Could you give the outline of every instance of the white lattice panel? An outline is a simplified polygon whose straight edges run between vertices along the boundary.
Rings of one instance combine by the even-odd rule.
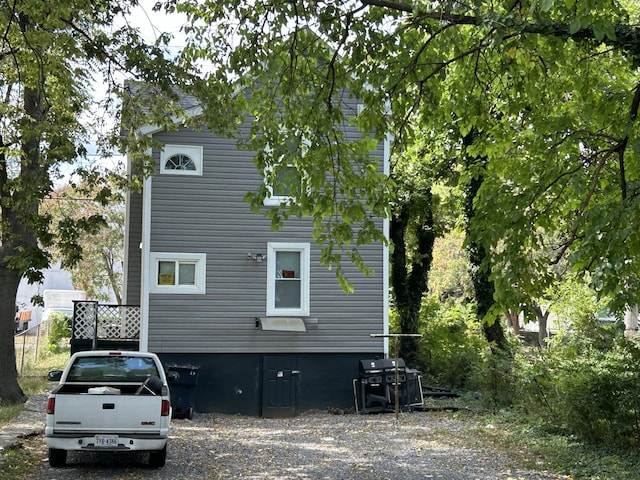
[[[95,323],[97,302],[75,302],[73,325],[73,338],[78,339],[92,339],[94,335],[94,327]]]
[[[127,340],[139,338],[140,324],[141,315],[139,306],[107,305],[100,305],[96,302],[76,302],[74,313],[74,327],[73,338],[80,339],[92,339],[94,335],[94,331],[97,331],[97,339],[120,339]]]

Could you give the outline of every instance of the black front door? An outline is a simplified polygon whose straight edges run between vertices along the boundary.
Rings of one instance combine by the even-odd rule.
[[[273,418],[292,417],[296,415],[299,372],[297,369],[297,360],[295,356],[289,355],[264,355],[263,360],[262,417]]]

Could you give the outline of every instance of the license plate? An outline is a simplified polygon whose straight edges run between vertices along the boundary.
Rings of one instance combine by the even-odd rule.
[[[117,447],[119,439],[118,435],[95,435],[95,443],[96,447]]]

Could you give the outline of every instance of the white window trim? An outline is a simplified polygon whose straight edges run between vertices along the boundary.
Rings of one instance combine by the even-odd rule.
[[[281,243],[269,242],[267,245],[267,303],[266,316],[306,316],[310,315],[310,243]],[[289,252],[293,251],[300,252],[301,256],[300,260],[301,276],[301,308],[275,308],[276,251],[285,251]]]
[[[276,206],[285,205],[291,201],[293,197],[286,195],[273,195],[273,187],[267,183],[266,187],[269,192],[268,196],[264,198],[263,203],[264,206]],[[267,178],[270,173],[271,169],[267,167],[264,177]],[[293,163],[288,163],[286,167],[294,167]]]
[[[203,146],[185,145],[174,145],[166,144],[160,154],[160,173],[168,175],[192,175],[201,176],[203,173]],[[195,170],[182,170],[166,169],[166,163],[169,158],[177,154],[182,154],[191,158],[195,166]]]
[[[289,195],[273,195],[273,187],[266,182],[267,179],[273,168],[272,166],[268,166],[265,170],[264,177],[267,189],[269,191],[269,195],[263,199],[263,206],[276,206],[285,205],[295,199]],[[304,157],[311,146],[311,141],[305,136],[303,136],[301,144],[301,156]],[[269,144],[267,144],[264,149],[267,154],[271,154],[272,150]],[[289,167],[295,167],[294,162],[288,162],[286,166]]]
[[[206,254],[190,253],[151,252],[150,252],[150,262],[151,278],[150,293],[183,294],[206,294]],[[195,262],[196,266],[195,273],[195,285],[158,285],[158,266],[160,261]]]

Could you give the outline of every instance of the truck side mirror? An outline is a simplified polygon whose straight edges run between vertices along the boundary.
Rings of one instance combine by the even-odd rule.
[[[47,378],[48,381],[60,381],[62,374],[62,370],[53,370],[48,373]]]

